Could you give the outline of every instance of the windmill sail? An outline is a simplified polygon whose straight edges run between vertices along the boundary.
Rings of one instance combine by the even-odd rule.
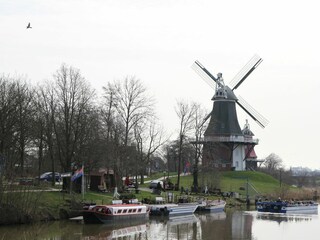
[[[245,79],[255,70],[262,61],[262,58],[257,55],[254,55],[251,59],[242,69],[233,79],[229,85],[233,92],[233,90],[238,88]]]
[[[217,82],[217,79],[205,68],[203,66],[199,61],[195,61],[192,65],[191,67],[194,71],[198,73],[199,76],[205,80],[205,81],[211,88],[215,89],[215,86]]]
[[[195,61],[191,67],[196,72],[205,80],[208,85],[214,89],[215,89],[217,84],[222,91],[216,91],[214,96],[212,100],[220,99],[223,98],[228,101],[234,101],[249,115],[263,128],[268,124],[268,120],[266,119],[247,103],[241,96],[238,100],[233,91],[238,88],[241,84],[258,66],[262,62],[262,58],[255,54],[251,59],[239,73],[235,77],[231,82],[231,87],[225,86],[222,78],[222,74],[218,74],[217,78],[212,75],[199,61]],[[206,122],[209,117],[205,118],[203,124]],[[236,117],[236,113],[232,115]],[[229,111],[235,111],[234,109]]]
[[[238,99],[237,104],[249,115],[263,128],[269,123],[267,119],[265,118],[260,114],[251,106],[240,96],[238,96]]]

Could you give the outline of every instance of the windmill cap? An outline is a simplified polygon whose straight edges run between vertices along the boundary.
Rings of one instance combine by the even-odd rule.
[[[219,100],[217,99],[224,100],[228,100],[237,101],[238,99],[233,92],[228,86],[226,86],[222,89],[218,90],[219,91],[224,91],[224,94],[217,94],[217,90],[216,93],[213,97],[212,100]]]

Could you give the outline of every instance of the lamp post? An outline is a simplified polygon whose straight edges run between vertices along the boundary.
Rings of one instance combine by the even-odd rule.
[[[164,169],[163,174],[163,189],[167,188],[166,187],[166,181],[165,180],[166,172]]]
[[[169,150],[171,149],[171,145],[170,148],[168,145],[166,149],[167,151],[167,157],[166,155],[167,161],[167,169],[169,175],[169,162],[170,154]]]

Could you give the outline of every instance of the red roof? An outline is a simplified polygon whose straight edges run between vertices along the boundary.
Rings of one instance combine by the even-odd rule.
[[[257,156],[255,152],[253,147],[249,145],[245,147],[245,153],[248,159],[249,158],[257,158]],[[249,154],[248,156],[248,151],[251,149],[250,153]]]

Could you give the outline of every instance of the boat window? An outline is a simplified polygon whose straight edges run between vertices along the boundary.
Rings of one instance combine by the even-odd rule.
[[[96,211],[98,212],[102,212],[103,208],[97,208]]]
[[[141,212],[143,210],[140,208],[139,207],[138,212]]]
[[[138,209],[133,209],[133,213],[135,213],[137,210]]]
[[[131,213],[132,211],[132,209],[129,209],[128,213]]]
[[[127,211],[127,209],[125,209],[124,208],[123,213],[126,213]]]
[[[122,210],[120,208],[117,212],[118,214],[121,213]]]

